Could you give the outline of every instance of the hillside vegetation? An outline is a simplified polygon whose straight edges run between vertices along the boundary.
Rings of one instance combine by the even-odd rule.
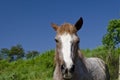
[[[18,61],[9,62],[6,60],[0,60],[0,80],[52,80],[53,73],[54,67],[54,50],[50,50],[52,51],[48,51],[37,56],[33,58],[25,60],[21,59],[17,60]],[[98,48],[91,50],[87,49],[85,50],[81,50],[84,55],[85,56],[89,57],[94,56],[92,57],[97,57],[102,58],[105,62],[106,56],[105,57],[106,52],[105,49],[102,47],[98,47]],[[119,56],[118,58],[120,51],[120,49],[117,49],[115,54],[114,57],[113,65],[109,65],[111,76],[112,79],[110,80],[116,80],[118,76],[117,77],[118,73],[118,63],[119,59],[118,61]],[[106,63],[108,64],[107,61]]]
[[[53,50],[49,51],[48,51],[34,58],[29,59],[25,60],[20,59],[16,61],[10,62],[9,62],[6,60],[0,60],[0,80],[52,80],[53,66],[54,66],[53,62],[54,52]]]
[[[10,49],[6,48],[4,48],[0,49],[0,80],[52,80],[53,73],[54,69],[54,50],[48,51],[44,53],[41,53],[37,51],[31,51],[25,52],[24,48],[20,45],[15,45],[17,46],[12,46]],[[111,78],[111,80],[116,80],[118,79],[119,63],[120,45],[120,19],[116,20],[111,20],[108,25],[106,34],[104,35],[103,36],[102,43],[103,45],[96,48],[92,50],[88,49],[82,50],[80,51],[82,52],[84,56],[89,57],[98,57],[104,60],[106,63],[108,65]]]

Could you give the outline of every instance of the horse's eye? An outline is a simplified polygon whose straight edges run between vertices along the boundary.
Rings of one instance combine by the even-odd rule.
[[[56,43],[60,42],[58,40],[58,39],[55,39]]]

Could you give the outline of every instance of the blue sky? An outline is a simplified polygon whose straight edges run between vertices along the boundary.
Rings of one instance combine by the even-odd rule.
[[[101,45],[102,38],[106,31],[107,26],[110,20],[115,19],[119,19],[120,17],[120,7],[119,9],[120,0],[1,0],[0,3],[0,48],[9,48],[17,44],[21,44],[25,50],[26,51],[32,50],[36,50],[42,52],[55,48],[55,44],[54,39],[56,33],[54,31],[51,27],[50,24],[53,22],[59,25],[64,23],[67,22],[73,24],[80,18],[78,17],[83,17],[84,21],[83,27],[82,28],[78,33],[79,36],[81,41],[80,44],[80,48],[83,49],[89,48],[91,49],[95,48],[100,45]]]

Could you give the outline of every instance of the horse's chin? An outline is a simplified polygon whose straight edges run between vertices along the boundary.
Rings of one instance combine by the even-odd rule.
[[[66,80],[71,80],[72,79],[72,75],[63,75],[63,78]]]

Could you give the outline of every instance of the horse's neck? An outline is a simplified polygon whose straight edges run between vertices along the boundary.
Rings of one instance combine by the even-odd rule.
[[[88,73],[88,71],[86,65],[86,59],[79,50],[79,53],[77,54],[79,54],[77,58],[76,57],[75,66],[76,64],[75,69],[75,77],[79,77],[77,78],[82,77],[86,77]],[[75,78],[75,80],[76,80],[76,79]]]
[[[82,57],[83,58],[77,57],[76,63],[75,64],[77,68],[75,68],[81,71],[79,72],[86,72],[84,73],[88,72],[87,69],[86,62],[86,58]]]

